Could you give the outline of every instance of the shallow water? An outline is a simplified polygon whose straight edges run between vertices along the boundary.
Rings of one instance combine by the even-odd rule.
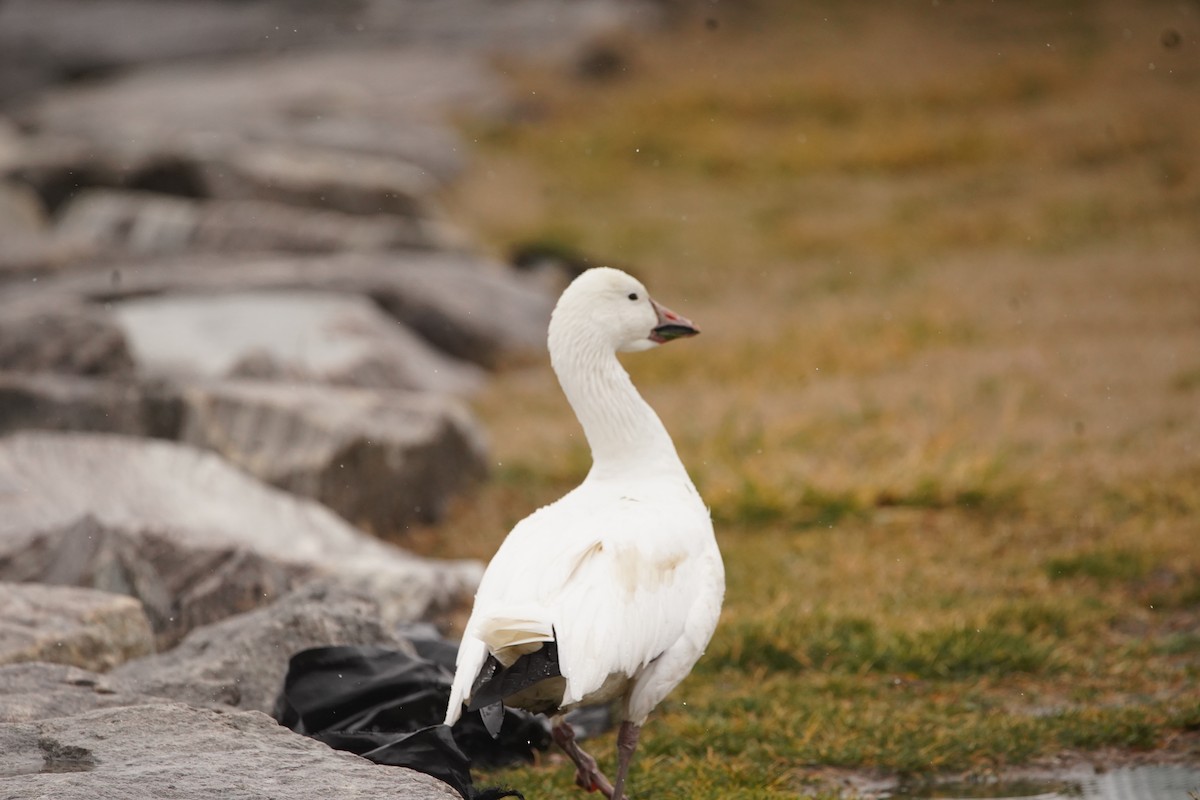
[[[926,800],[932,798],[940,800],[977,800],[982,797],[997,800],[1183,800],[1200,797],[1200,768],[1150,765],[1109,770],[1081,780],[1027,780],[942,784],[911,790],[901,790],[888,795],[889,800]]]

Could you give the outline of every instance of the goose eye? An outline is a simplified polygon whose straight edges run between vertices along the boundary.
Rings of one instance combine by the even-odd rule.
[[[628,295],[628,299],[632,301],[636,301],[639,299],[637,293],[631,293]]]

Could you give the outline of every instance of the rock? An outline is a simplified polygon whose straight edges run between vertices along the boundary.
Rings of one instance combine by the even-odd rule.
[[[482,570],[476,562],[441,562],[418,558],[359,531],[321,505],[263,485],[212,454],[168,442],[97,434],[22,433],[0,439],[0,579],[83,585],[129,594],[142,600],[163,648],[196,626],[261,606],[311,578],[326,576],[357,584],[386,598],[397,615],[415,620],[458,605],[474,589]]]
[[[6,239],[19,236],[32,236],[46,231],[48,226],[44,211],[36,193],[30,187],[14,182],[0,182],[0,238]],[[5,157],[0,152],[0,161]],[[4,144],[0,142],[0,149]]]
[[[402,531],[411,521],[439,521],[450,498],[476,482],[487,472],[482,433],[465,407],[449,398],[423,394],[393,393],[299,385],[241,381],[191,385],[182,389],[183,423],[178,437],[185,443],[216,451],[232,463],[263,480],[298,495],[314,498],[353,522],[378,533]]]
[[[91,251],[82,245],[58,240],[54,235],[41,200],[37,193],[27,184],[0,178],[0,281],[44,273],[91,255]],[[0,120],[0,177],[7,173],[8,162],[15,160],[15,145],[6,144],[2,118]]]
[[[66,431],[87,431],[177,439],[182,422],[182,402],[173,388],[163,384],[125,380],[107,380],[44,372],[34,373],[0,372],[0,434],[32,429]]]
[[[439,241],[432,229],[430,196],[440,185],[428,171],[400,159],[314,147],[269,147],[258,144],[248,144],[223,152],[196,147],[180,153],[165,166],[191,171],[204,196],[221,199],[270,201],[287,205],[329,209],[356,215],[391,215],[426,222],[425,241]],[[155,165],[149,165],[143,170],[148,172]]]
[[[483,433],[465,406],[450,397],[255,381],[231,381],[184,383],[100,380],[45,373],[0,373],[0,434],[25,430],[87,431],[166,438],[213,451],[259,479],[290,492],[318,500],[352,522],[378,533],[397,534],[414,521],[438,522],[451,498],[486,475],[486,452]]]
[[[37,42],[38,48],[66,59],[75,58],[80,66],[97,65],[103,69],[209,55],[224,56],[245,51],[283,51],[315,46],[400,41],[406,43],[437,42],[451,49],[470,50],[495,48],[520,52],[537,45],[550,47],[605,31],[637,18],[658,19],[652,4],[595,0],[510,0],[498,6],[488,0],[445,0],[432,4],[418,0],[356,0],[352,3],[316,2],[309,0],[246,0],[230,11],[220,0],[190,0],[177,10],[151,0],[106,0],[98,4],[80,0],[6,0],[12,11],[1,18],[10,28],[4,43]],[[133,17],[143,23],[142,36],[137,36],[124,25],[113,25]],[[273,37],[263,32],[281,29],[287,34]],[[75,74],[80,68],[68,62],[66,71]]]
[[[39,293],[20,298],[14,297],[0,305],[0,369],[32,372],[39,371],[54,371],[85,375],[127,375],[133,372],[134,364],[123,333],[114,320],[99,309],[61,297],[55,297]]]
[[[653,21],[661,14],[656,3],[605,0],[522,0],[498,4],[484,0],[441,0],[435,4],[418,0],[361,0],[340,3],[297,0],[251,0],[231,6],[221,0],[192,0],[187,3],[163,3],[152,0],[8,0],[0,6],[0,102],[64,79],[101,76],[130,66],[248,54],[276,55],[313,48],[367,49],[383,44],[412,46],[431,43],[460,57],[471,52],[487,56],[497,51],[545,54],[571,52],[580,42],[634,21]]]
[[[26,74],[24,81],[9,80],[9,93],[71,78],[104,74],[115,69],[146,62],[165,61],[205,55],[225,55],[257,49],[277,50],[286,45],[282,37],[274,46],[264,33],[276,29],[282,20],[272,17],[289,5],[259,2],[238,3],[232,6],[218,0],[193,0],[187,3],[157,3],[144,0],[105,0],[93,3],[81,0],[17,0],[0,5],[0,48],[9,54],[0,63],[24,63]]]
[[[325,645],[378,645],[393,649],[410,649],[408,642],[397,635],[397,610],[366,594],[327,581],[310,584],[260,609],[193,630],[179,645],[170,651],[126,663],[110,673],[113,680],[138,693],[164,697],[200,706],[222,705],[271,713],[283,684],[291,655],[302,650]]]
[[[91,189],[75,195],[60,215],[57,235],[74,246],[93,250],[156,254],[185,251],[276,251],[319,252],[349,250],[383,250],[406,247],[428,248],[439,245],[439,229],[423,220],[379,214],[369,217],[351,215],[336,211],[294,208],[276,203],[248,200],[195,200],[162,194]]]
[[[263,713],[199,709],[176,704],[152,704],[101,710],[69,717],[0,725],[0,777],[0,796],[11,798],[54,798],[58,800],[142,799],[207,800],[216,796],[228,800],[308,800],[316,796],[345,800],[377,800],[382,797],[402,797],[408,800],[462,800],[459,794],[434,778],[403,768],[379,766],[357,756],[333,750],[316,741],[287,730]]]
[[[3,282],[34,279],[46,274],[55,272],[86,261],[97,254],[79,244],[62,241],[49,234],[0,239],[0,288],[7,289]]]
[[[67,665],[42,662],[26,662],[0,666],[0,723],[22,722],[77,715],[94,709],[171,702],[166,698],[159,698],[135,693],[110,676]]]
[[[447,261],[432,269],[415,261],[399,264],[363,287],[382,308],[411,327],[448,354],[494,369],[515,364],[544,359],[548,324],[554,300],[550,295],[522,281],[507,270],[483,270],[462,261]]]
[[[297,208],[333,210],[353,216],[394,218],[413,243],[458,244],[461,239],[443,220],[431,195],[444,184],[444,177],[394,154],[360,152],[330,145],[281,142],[263,143],[229,134],[194,136],[185,132],[171,139],[147,141],[104,138],[101,133],[28,136],[16,139],[7,158],[0,152],[0,177],[7,177],[9,185],[32,187],[39,202],[55,213],[80,194],[99,189],[149,193],[170,197],[224,201],[251,201]]]
[[[297,290],[281,290],[203,295],[152,297],[113,304],[113,313],[128,340],[139,371],[146,375],[185,378],[251,377],[311,381],[355,386],[455,393],[471,392],[480,385],[483,375],[473,366],[445,357],[359,296]]]
[[[71,665],[91,670],[105,671],[130,659],[154,653],[154,640],[149,623],[140,603],[127,596],[74,587],[5,583],[0,582],[0,606],[6,610],[0,621],[0,665],[29,661],[40,661]]]
[[[6,170],[18,160],[18,155],[21,149],[22,136],[16,126],[5,115],[0,115],[0,170]]]
[[[13,297],[28,302],[47,302],[47,298],[63,298],[58,302],[108,302],[168,293],[304,289],[364,295],[443,350],[459,358],[491,368],[543,360],[549,316],[556,296],[535,281],[499,264],[465,255],[406,251],[386,254],[363,253],[311,256],[248,256],[231,263],[228,258],[208,255],[137,262],[129,258],[104,270],[79,270],[44,278],[37,285],[14,288]]]
[[[44,529],[19,546],[0,551],[0,578],[19,581],[34,581],[67,586],[84,586],[112,593],[127,594],[140,600],[155,632],[158,649],[171,648],[192,628],[256,608],[313,577],[314,570],[305,566],[278,562],[251,550],[230,546],[207,547],[173,540],[152,530],[104,522],[88,514],[76,521]]]
[[[11,154],[3,165],[3,175],[10,180],[32,188],[50,215],[56,215],[72,198],[90,189],[99,187],[160,192],[180,197],[201,198],[206,196],[203,185],[191,165],[178,163],[178,149],[166,143],[143,143],[138,147],[126,142],[116,142],[111,147],[78,135],[39,132],[23,136],[13,141]]]
[[[505,91],[479,61],[438,48],[384,49],[359,47],[348,51],[303,52],[210,64],[177,64],[126,75],[110,81],[79,85],[50,92],[14,113],[21,126],[42,136],[82,140],[109,159],[118,157],[132,164],[147,164],[162,154],[232,154],[253,143],[367,155],[416,166],[438,184],[457,174],[463,165],[463,147],[458,136],[440,117],[450,106],[460,110],[496,108],[505,101]]]

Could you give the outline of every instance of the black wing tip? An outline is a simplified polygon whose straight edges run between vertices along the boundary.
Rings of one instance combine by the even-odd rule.
[[[480,716],[485,728],[492,739],[498,738],[500,732],[504,721],[504,707],[502,702],[497,702],[490,705],[485,706],[479,709]]]
[[[502,667],[493,655],[489,655],[473,686],[471,699],[467,707],[468,711],[475,711],[501,702],[506,698],[542,681],[562,675],[558,657],[557,643],[552,640],[544,643],[542,647],[517,659],[509,668]]]

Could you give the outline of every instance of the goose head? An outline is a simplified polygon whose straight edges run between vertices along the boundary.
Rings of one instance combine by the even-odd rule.
[[[625,272],[610,267],[597,267],[585,271],[568,286],[555,307],[550,324],[551,343],[569,333],[571,338],[583,336],[619,351],[628,352],[645,350],[672,340],[696,335],[700,331],[692,322],[653,300],[642,283]]]

